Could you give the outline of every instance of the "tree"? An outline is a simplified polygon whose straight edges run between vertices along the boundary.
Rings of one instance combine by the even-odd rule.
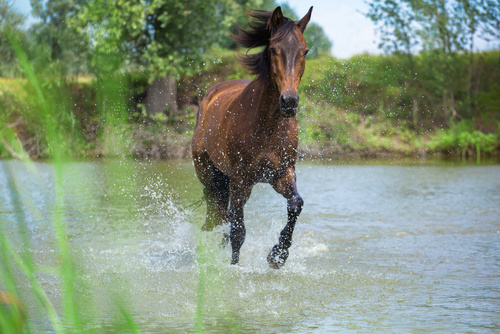
[[[500,40],[500,0],[484,0],[480,2],[480,6],[479,11],[481,19],[481,26],[483,33],[483,37],[487,39],[493,39]]]
[[[366,14],[372,21],[379,24],[378,29],[381,37],[381,41],[379,47],[387,52],[401,56],[403,62],[402,68],[407,69],[402,71],[402,80],[404,81],[407,92],[412,101],[412,121],[414,126],[418,127],[419,120],[418,109],[418,101],[416,92],[418,84],[416,77],[416,66],[413,54],[418,44],[417,35],[414,25],[415,18],[415,14],[411,9],[409,3],[390,1],[376,0],[370,4],[370,11]]]
[[[46,49],[45,51],[52,64],[57,63],[62,71],[67,74],[75,74],[88,71],[88,40],[85,35],[80,34],[78,30],[68,24],[68,20],[78,12],[83,0],[30,0],[31,2],[33,16],[39,18],[40,22],[34,24],[30,29],[30,33],[34,38],[40,50]]]
[[[161,113],[177,113],[176,80],[182,75],[191,75],[199,71],[203,63],[203,54],[219,41],[222,34],[226,34],[236,11],[247,1],[213,0],[192,0],[188,1],[170,0],[130,1],[119,0],[113,1],[103,0],[85,1],[72,24],[87,32],[96,52],[120,52],[124,54],[127,62],[148,76],[149,82],[145,104],[148,114]]]
[[[311,59],[317,58],[323,54],[329,54],[332,48],[333,44],[325,33],[322,27],[313,22],[308,24],[308,26],[304,33],[304,37],[306,40],[310,49],[308,56]]]
[[[0,76],[10,76],[15,74],[19,70],[16,57],[7,37],[7,33],[12,33],[22,44],[26,39],[26,35],[23,26],[25,19],[25,17],[13,8],[13,1],[4,0],[0,0]]]
[[[7,26],[11,26],[15,28],[20,28],[25,17],[13,8],[14,1],[0,0],[0,28],[4,28]]]
[[[480,9],[482,1],[480,0],[466,0],[462,1],[457,1],[456,6],[456,12],[461,13],[462,21],[462,26],[466,33],[463,36],[462,42],[467,53],[469,61],[466,92],[467,94],[466,103],[469,110],[475,109],[472,103],[472,81],[474,73],[473,59],[474,57],[474,39],[479,27],[480,19]]]

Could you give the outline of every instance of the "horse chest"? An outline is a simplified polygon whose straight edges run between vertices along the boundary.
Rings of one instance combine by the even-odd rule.
[[[254,171],[255,175],[256,182],[268,182],[278,178],[282,177],[288,167],[292,163],[289,160],[276,154],[274,151],[269,153],[265,153],[260,155],[258,160],[256,163],[256,167]]]
[[[279,177],[281,177],[288,167],[294,164],[296,156],[296,148],[294,148],[293,142],[291,142],[282,138],[278,141],[268,137],[261,137],[253,141],[253,144],[247,153],[254,158],[247,160],[250,163],[245,163],[242,167],[246,169],[249,173],[253,175],[256,182],[267,182]]]

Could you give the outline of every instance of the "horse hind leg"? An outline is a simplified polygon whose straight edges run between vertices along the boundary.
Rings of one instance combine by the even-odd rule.
[[[210,167],[211,171],[209,179],[204,188],[204,192],[207,205],[207,213],[205,225],[201,228],[206,231],[212,230],[215,227],[225,223],[227,219],[227,212],[229,200],[229,177],[225,175],[219,170],[215,166],[211,165]]]
[[[253,184],[247,180],[239,178],[231,178],[230,193],[231,202],[228,214],[228,221],[230,224],[230,238],[232,250],[232,259],[231,264],[238,264],[240,251],[245,239],[246,234],[246,230],[244,222],[244,206],[251,194]]]

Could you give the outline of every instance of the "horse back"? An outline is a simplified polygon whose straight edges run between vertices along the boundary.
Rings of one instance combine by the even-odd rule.
[[[197,127],[206,125],[205,121],[208,116],[213,117],[217,117],[217,113],[220,113],[219,110],[232,102],[244,89],[250,81],[248,80],[230,80],[218,84],[210,88],[206,95],[204,97],[201,103],[198,111],[196,128]]]

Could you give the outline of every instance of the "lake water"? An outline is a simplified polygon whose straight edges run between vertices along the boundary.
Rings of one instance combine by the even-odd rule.
[[[219,247],[223,231],[199,232],[204,219],[204,206],[191,205],[201,199],[202,191],[190,162],[134,162],[112,161],[64,163],[59,174],[51,163],[28,164],[0,161],[0,214],[3,233],[22,255],[20,231],[24,225],[34,260],[40,267],[37,279],[58,310],[63,313],[63,287],[56,269],[60,267],[54,228],[55,217],[62,217],[77,273],[73,288],[85,327],[90,332],[120,332],[120,304],[144,333],[190,332],[225,333],[229,332],[248,333],[491,333],[500,331],[500,166],[420,162],[402,164],[390,163],[329,164],[316,162],[301,162],[297,167],[299,191],[306,202],[295,232],[289,259],[282,270],[269,269],[265,256],[277,240],[286,218],[286,202],[267,185],[257,184],[245,209],[247,235],[238,266],[230,266],[230,249]],[[16,274],[22,300],[27,302],[29,324],[33,332],[51,332],[50,324],[34,298],[28,282],[18,270]],[[62,187],[57,187],[57,174],[62,176]]]

